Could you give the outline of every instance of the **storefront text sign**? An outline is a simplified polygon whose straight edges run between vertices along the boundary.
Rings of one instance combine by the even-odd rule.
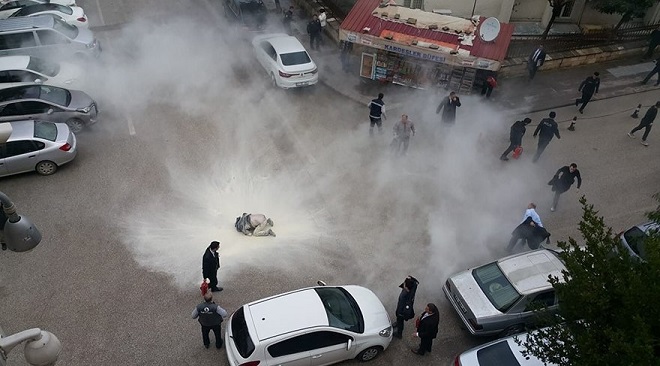
[[[445,57],[418,51],[396,46],[384,44],[384,48],[385,50],[401,54],[405,56],[413,57],[436,62],[445,62],[446,58]]]

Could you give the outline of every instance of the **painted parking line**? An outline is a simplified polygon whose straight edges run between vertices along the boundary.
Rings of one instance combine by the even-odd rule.
[[[129,134],[132,136],[136,134],[136,133],[133,121],[130,115],[126,115],[127,122],[128,126]]]

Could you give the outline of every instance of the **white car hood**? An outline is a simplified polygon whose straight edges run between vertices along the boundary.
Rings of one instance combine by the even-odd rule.
[[[378,297],[370,290],[366,288],[358,286],[344,286],[345,289],[351,294],[358,304],[362,313],[365,325],[364,330],[365,333],[376,333],[392,325],[387,312],[384,306]]]
[[[492,316],[501,315],[502,313],[494,307],[490,301],[483,292],[472,275],[472,269],[458,273],[450,278],[453,284],[451,290],[452,294],[458,293],[462,300],[468,311],[472,313],[476,319]]]

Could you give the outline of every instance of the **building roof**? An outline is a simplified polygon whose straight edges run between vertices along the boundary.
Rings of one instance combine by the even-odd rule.
[[[460,46],[461,49],[469,51],[472,56],[493,60],[502,61],[506,57],[507,51],[514,28],[513,24],[500,23],[500,34],[493,42],[485,42],[477,35],[473,41],[473,46],[461,45],[458,33],[442,30],[443,24],[447,24],[448,18],[457,18],[426,12],[428,18],[436,17],[441,25],[436,29],[421,28],[407,23],[403,20],[392,19],[388,13],[388,19],[373,14],[380,4],[382,0],[358,0],[340,26],[341,29],[350,32],[380,37],[384,31],[394,32],[420,38],[426,41],[437,41],[442,45],[450,44]],[[487,18],[479,17],[479,26]],[[363,32],[364,28],[369,28],[369,32]]]
[[[555,276],[562,279],[561,271],[566,269],[562,261],[558,258],[556,254],[549,250],[543,249],[523,253],[501,259],[498,264],[502,271],[519,293],[524,294],[532,293],[540,289],[549,288],[553,287],[548,280],[549,275]]]

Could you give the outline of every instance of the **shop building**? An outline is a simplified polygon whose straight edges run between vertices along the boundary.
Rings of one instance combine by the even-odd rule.
[[[393,83],[423,89],[434,87],[440,87],[450,89],[462,94],[469,94],[475,86],[480,86],[487,76],[494,74],[499,70],[506,55],[513,31],[513,25],[499,22],[494,18],[487,18],[476,16],[471,19],[466,19],[400,6],[392,2],[381,2],[381,0],[358,0],[340,26],[339,36],[340,40],[353,43],[355,51],[361,54],[360,76],[383,82]]]

